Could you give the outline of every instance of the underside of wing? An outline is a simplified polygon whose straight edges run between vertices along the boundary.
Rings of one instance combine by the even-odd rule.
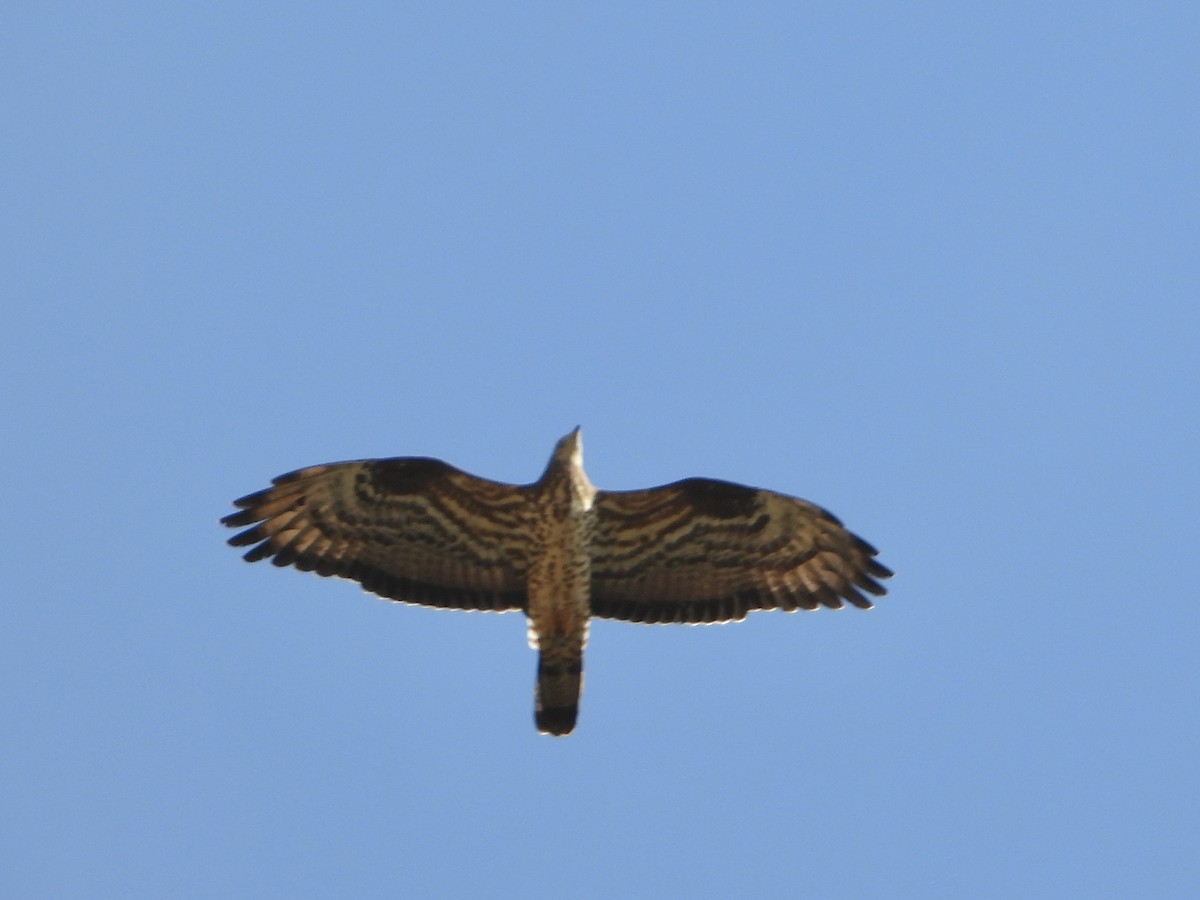
[[[397,601],[447,608],[496,611],[520,610],[526,606],[524,580],[526,549],[521,538],[527,506],[523,488],[477,478],[440,461],[426,458],[396,458],[335,463],[306,468],[275,478],[272,487],[234,501],[241,511],[221,519],[226,526],[246,529],[228,541],[233,546],[252,546],[245,556],[246,561],[271,560],[274,565],[356,580],[368,591]]]
[[[722,481],[694,478],[650,490],[598,493],[592,568],[592,609],[595,616],[641,623],[710,623],[740,620],[751,610],[841,608],[845,602],[864,609],[873,605],[863,592],[879,596],[886,591],[877,581],[893,574],[875,559],[876,549],[844,528],[831,513],[797,498]]]

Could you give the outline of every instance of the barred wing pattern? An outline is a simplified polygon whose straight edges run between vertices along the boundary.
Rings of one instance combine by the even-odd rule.
[[[816,505],[785,495],[712,479],[692,478],[650,490],[598,493],[595,500],[596,528],[593,544],[591,606],[595,616],[641,623],[709,623],[741,620],[752,610],[841,608],[844,600],[860,608],[872,607],[861,591],[880,596],[886,591],[876,580],[893,574],[875,559],[876,549],[844,528],[836,517]]]
[[[335,463],[304,468],[274,479],[272,487],[234,501],[241,510],[221,520],[230,527],[252,526],[228,541],[235,546],[255,545],[244,555],[247,562],[270,558],[273,564],[358,581],[365,590],[396,601],[446,608],[494,611],[525,609],[526,546],[522,538],[529,513],[528,489],[477,478],[436,459],[395,458]]]

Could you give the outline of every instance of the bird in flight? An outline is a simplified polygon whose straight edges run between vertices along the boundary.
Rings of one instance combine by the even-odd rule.
[[[312,466],[275,478],[271,487],[234,501],[239,511],[222,518],[223,525],[244,529],[228,543],[251,548],[243,558],[357,581],[366,591],[400,602],[452,609],[526,613],[530,644],[539,651],[534,720],[541,733],[567,735],[575,728],[589,620],[594,617],[648,624],[707,624],[742,620],[750,611],[776,609],[788,611],[873,606],[865,594],[884,595],[880,580],[893,573],[875,559],[877,551],[824,509],[795,497],[718,480],[691,478],[647,490],[599,491],[583,470],[580,428],[558,441],[543,475],[531,485],[514,485],[478,478],[437,459],[414,457],[359,460]]]

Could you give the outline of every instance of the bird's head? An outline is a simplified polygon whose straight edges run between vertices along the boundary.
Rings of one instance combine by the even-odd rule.
[[[577,426],[576,428],[557,442],[552,458],[558,463],[573,469],[582,468],[582,446],[581,427]]]
[[[540,490],[553,492],[565,489],[572,508],[587,510],[591,508],[596,492],[583,469],[581,433],[579,427],[558,441],[545,472],[537,484]]]

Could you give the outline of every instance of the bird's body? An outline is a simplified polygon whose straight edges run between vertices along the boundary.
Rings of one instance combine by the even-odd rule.
[[[751,610],[841,608],[843,599],[864,609],[871,605],[859,589],[878,595],[885,593],[876,580],[892,573],[873,558],[877,552],[821,508],[793,497],[716,480],[694,478],[646,491],[597,492],[583,470],[579,429],[560,440],[540,480],[520,487],[477,478],[436,460],[421,458],[365,460],[310,467],[276,478],[273,487],[235,501],[240,510],[221,521],[232,527],[252,526],[229,541],[236,546],[254,545],[244,558],[354,579],[370,592],[405,602],[449,608],[526,612],[531,643],[540,650],[535,717],[540,731],[561,736],[574,729],[581,686],[583,651],[592,615],[641,623],[707,623],[740,620]]]
[[[561,736],[574,729],[582,683],[582,665],[590,615],[591,547],[594,531],[594,503],[596,492],[583,470],[578,434],[559,442],[543,476],[531,493],[529,559],[526,583],[530,643],[540,651],[535,706],[535,721],[540,731]]]

